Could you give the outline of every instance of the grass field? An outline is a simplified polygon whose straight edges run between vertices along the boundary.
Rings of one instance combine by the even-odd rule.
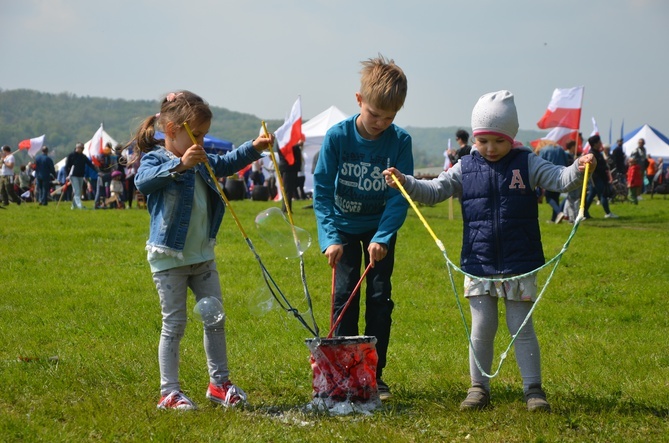
[[[302,412],[311,398],[311,374],[305,340],[310,335],[294,318],[276,309],[264,313],[257,305],[266,298],[257,264],[228,213],[218,236],[217,254],[227,316],[228,348],[232,379],[250,395],[248,408],[224,411],[211,406],[204,397],[208,380],[200,324],[191,316],[182,347],[180,376],[184,390],[201,408],[189,414],[155,410],[159,394],[157,347],[161,322],[156,292],[143,249],[148,233],[148,214],[145,210],[71,211],[68,204],[43,207],[27,204],[0,210],[0,381],[0,441],[245,441],[272,442],[389,441],[459,441],[492,442],[557,441],[592,442],[669,441],[669,258],[669,200],[646,197],[637,207],[626,204],[612,205],[620,219],[604,219],[601,207],[591,208],[592,218],[581,225],[533,317],[541,345],[544,385],[553,408],[552,414],[530,414],[525,410],[519,373],[512,352],[492,383],[493,409],[478,413],[462,413],[457,409],[468,387],[467,341],[441,252],[412,211],[398,238],[393,295],[396,304],[386,379],[395,397],[372,415],[329,416]],[[259,235],[253,223],[256,214],[272,203],[245,201],[232,203],[272,275],[295,304],[304,306],[298,260],[281,258]],[[312,233],[313,243],[305,255],[306,274],[321,334],[328,332],[331,273],[317,247],[313,211],[295,202],[295,223]],[[449,220],[447,203],[421,209],[454,261],[458,262],[462,227],[457,203],[453,220]],[[545,256],[558,254],[572,226],[548,224],[549,206],[540,205]],[[496,350],[499,354],[511,338],[501,321]]]

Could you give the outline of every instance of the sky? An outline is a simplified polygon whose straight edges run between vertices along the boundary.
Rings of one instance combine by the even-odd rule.
[[[29,89],[52,93],[68,92],[80,96],[157,101],[170,92],[186,88],[200,95],[212,105],[269,119],[285,119],[297,96],[301,96],[303,117],[305,121],[334,104],[348,115],[357,112],[360,62],[381,54],[394,60],[405,72],[409,83],[407,100],[394,121],[401,126],[427,127],[470,126],[471,109],[483,93],[505,89],[514,93],[521,129],[535,129],[549,102],[554,88],[585,87],[580,130],[587,136],[592,130],[594,117],[605,142],[612,127],[614,141],[624,124],[625,133],[646,123],[669,135],[669,25],[669,0],[404,0],[221,0],[0,0],[0,90]]]

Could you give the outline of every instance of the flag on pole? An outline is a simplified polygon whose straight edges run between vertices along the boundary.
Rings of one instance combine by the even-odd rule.
[[[561,127],[576,129],[580,128],[580,121],[584,87],[577,87],[562,89],[558,88],[554,90],[551,100],[545,113],[537,123],[537,126],[542,129]]]
[[[102,122],[100,126],[90,141],[90,146],[89,144],[87,155],[93,162],[96,166],[100,166],[98,158],[102,153],[103,146],[103,136],[104,132],[103,125]]]
[[[444,153],[445,161],[444,166],[443,168],[445,172],[447,170],[452,166],[451,163],[449,155],[449,151],[451,150],[451,140],[449,137],[448,142],[448,147],[446,151]]]
[[[28,154],[33,157],[40,151],[44,143],[45,135],[42,136],[21,141],[19,144],[19,149],[21,150],[25,149],[28,150]]]
[[[578,131],[575,129],[560,127],[555,127],[547,135],[541,138],[530,142],[531,146],[536,149],[540,149],[547,145],[555,144],[564,148],[569,140],[577,141]]]
[[[279,150],[289,165],[293,165],[295,161],[293,150],[293,146],[304,140],[304,136],[302,133],[302,123],[301,100],[300,95],[292,107],[289,116],[280,127],[276,130],[275,134]]]

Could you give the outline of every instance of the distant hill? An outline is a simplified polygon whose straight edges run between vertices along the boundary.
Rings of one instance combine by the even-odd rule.
[[[0,144],[17,148],[20,141],[46,134],[46,142],[56,162],[73,150],[75,143],[88,141],[103,122],[105,130],[121,144],[131,139],[142,119],[157,112],[159,102],[146,100],[127,100],[77,96],[66,92],[58,94],[45,93],[27,89],[11,90],[0,90]],[[455,133],[460,127],[453,126],[445,128],[430,128],[406,127],[413,139],[414,160],[415,168],[438,167],[443,165],[443,154],[448,145],[448,138],[455,148]],[[214,117],[209,133],[213,136],[231,141],[237,146],[257,136],[261,119],[255,116],[212,106]],[[541,137],[545,132],[521,130],[518,138],[525,142]],[[26,163],[29,159],[25,151],[17,154],[17,164]],[[268,120],[268,127],[273,128],[280,126],[282,120]]]

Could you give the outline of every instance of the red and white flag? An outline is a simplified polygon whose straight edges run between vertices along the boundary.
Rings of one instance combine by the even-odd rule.
[[[102,154],[102,150],[104,145],[104,132],[103,125],[102,122],[99,128],[91,139],[89,146],[85,149],[84,153],[91,159],[96,166],[99,166],[97,158]]]
[[[40,151],[44,143],[45,135],[42,136],[21,141],[18,146],[20,150],[24,149],[28,150],[28,154],[33,157]]]
[[[292,147],[305,139],[302,133],[302,123],[301,100],[299,95],[293,106],[288,117],[280,127],[276,130],[275,135],[279,150],[289,165],[293,165],[295,161]]]
[[[584,88],[583,86],[563,89],[556,88],[554,91],[546,112],[537,123],[537,126],[542,129],[546,129],[560,127],[575,129],[579,129]]]
[[[536,149],[539,149],[546,145],[555,144],[564,148],[567,142],[571,140],[576,141],[578,134],[578,130],[562,127],[555,127],[547,135],[541,138],[530,142],[531,146]]]

